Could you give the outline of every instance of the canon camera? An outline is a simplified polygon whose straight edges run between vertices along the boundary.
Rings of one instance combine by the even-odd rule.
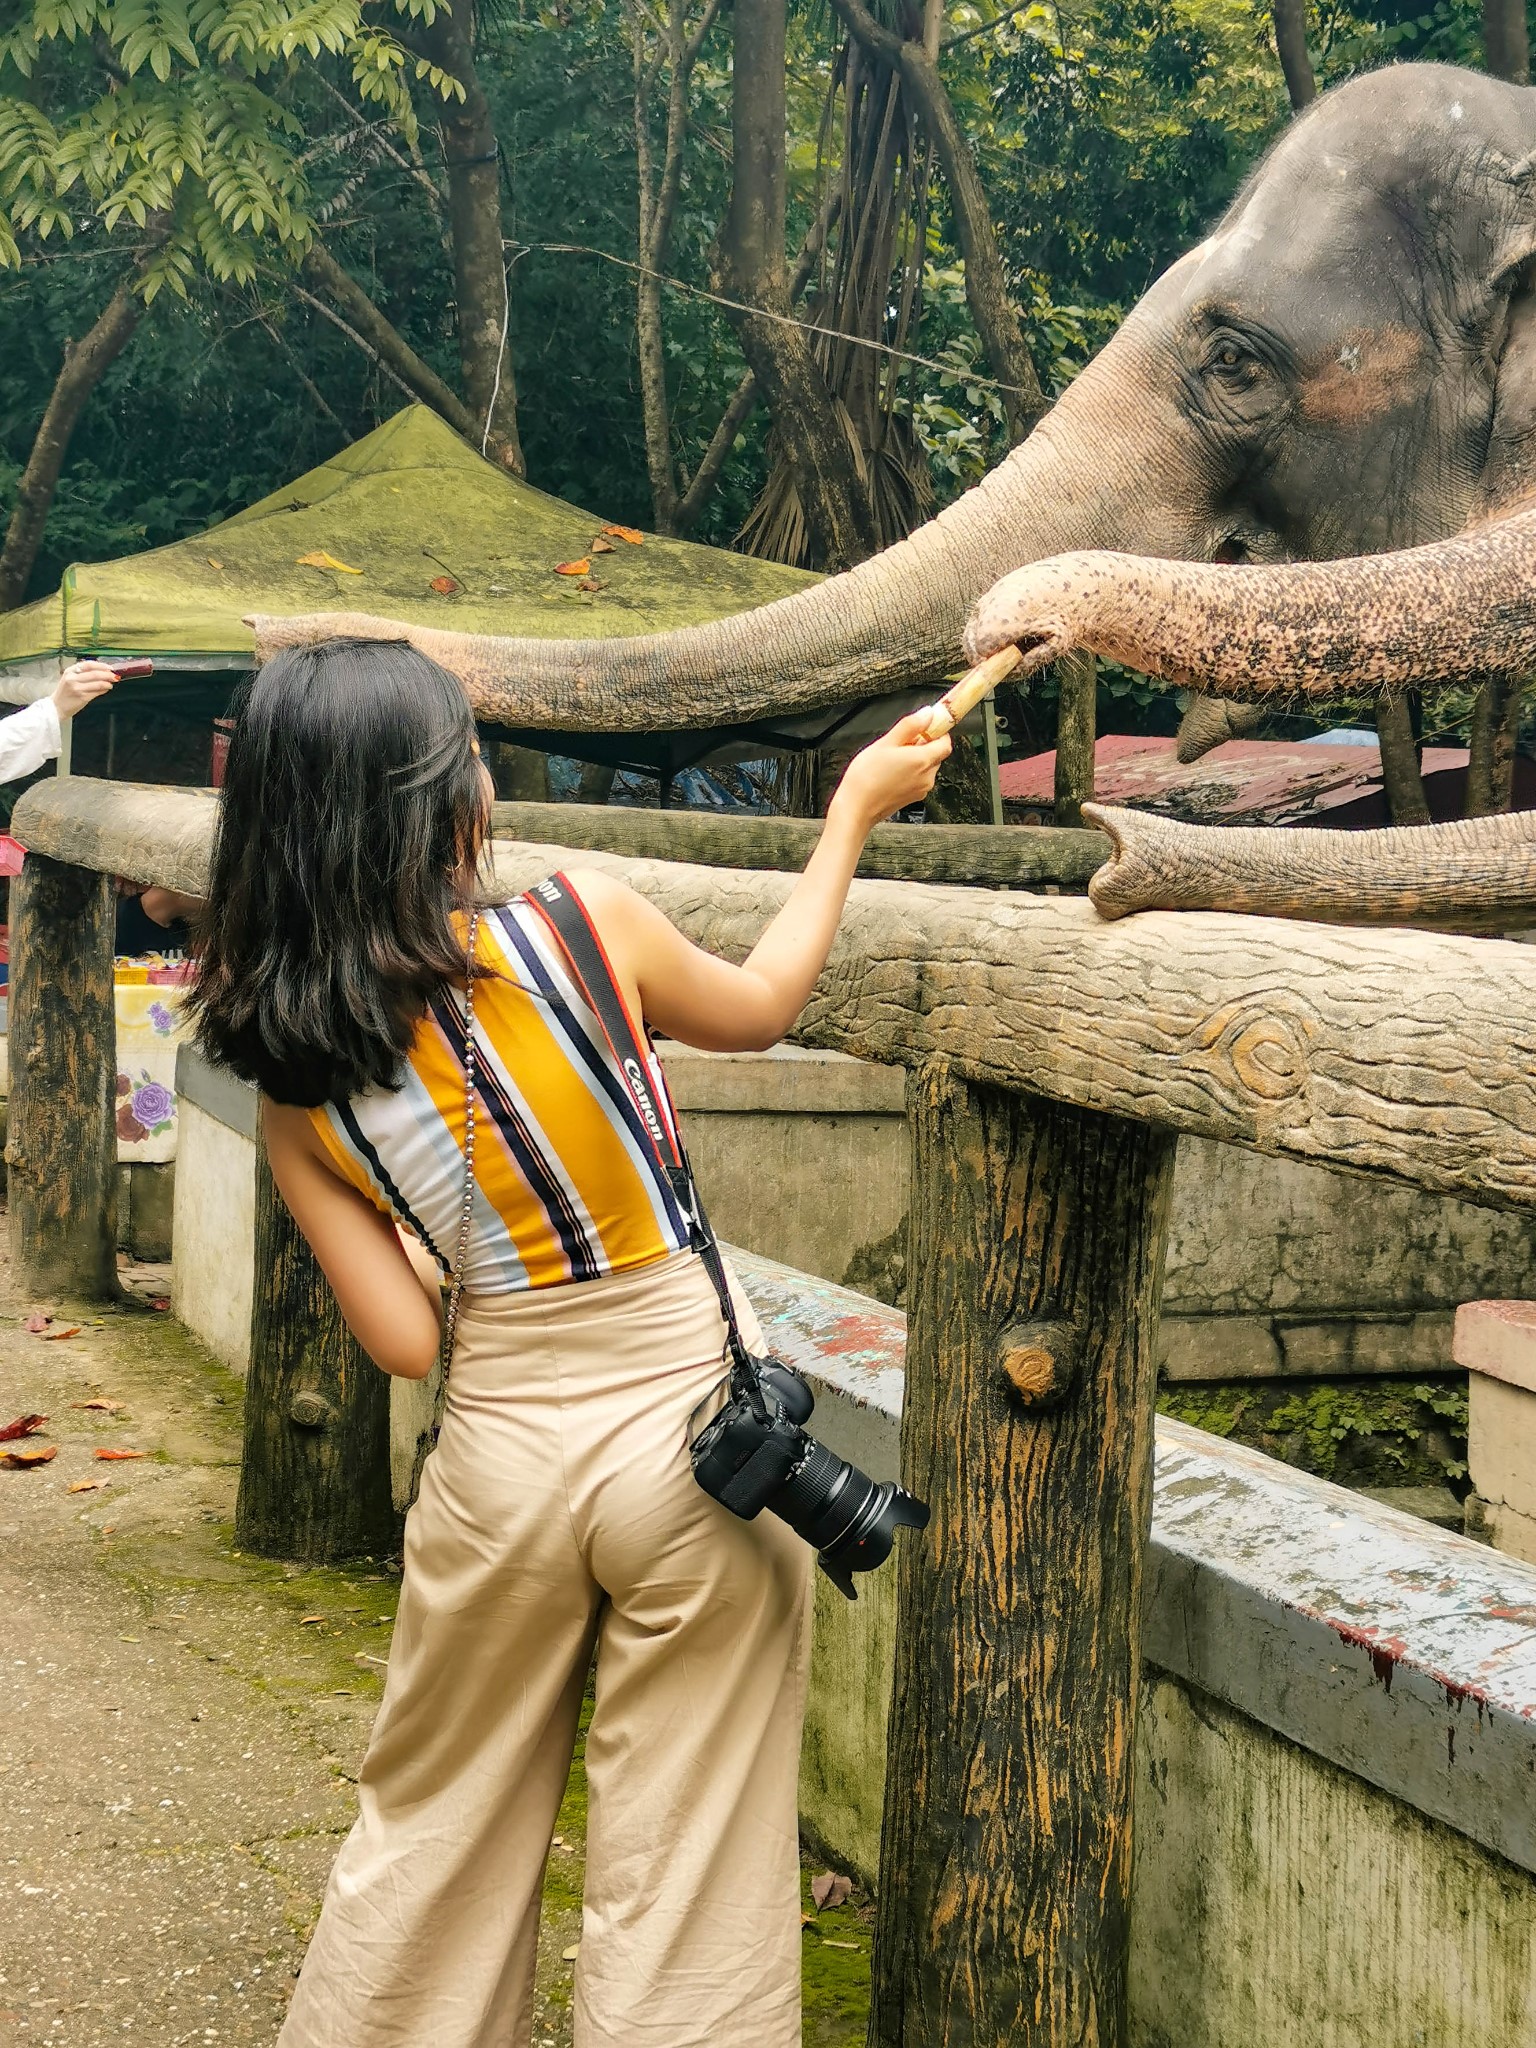
[[[896,1483],[879,1483],[811,1437],[804,1428],[814,1408],[814,1395],[802,1375],[779,1359],[739,1357],[726,1379],[726,1403],[692,1436],[691,1453],[696,1480],[709,1495],[741,1519],[752,1519],[766,1506],[816,1549],[819,1566],[850,1601],[856,1597],[852,1573],[874,1569],[889,1556],[898,1526],[926,1527],[929,1508]]]

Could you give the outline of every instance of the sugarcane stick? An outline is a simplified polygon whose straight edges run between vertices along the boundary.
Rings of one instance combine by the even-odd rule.
[[[930,710],[924,736],[930,741],[952,730],[986,696],[1022,666],[1024,658],[1018,646],[1010,645],[998,650],[981,661],[960,677]]]

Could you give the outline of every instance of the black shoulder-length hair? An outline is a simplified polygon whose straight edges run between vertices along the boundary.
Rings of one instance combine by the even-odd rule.
[[[200,968],[191,999],[204,1052],[281,1103],[313,1106],[397,1081],[416,1026],[443,983],[464,972],[464,949],[451,918],[468,907],[489,817],[471,710],[460,682],[406,643],[338,639],[280,652],[256,673],[236,710],[212,860],[209,896],[199,929]]]

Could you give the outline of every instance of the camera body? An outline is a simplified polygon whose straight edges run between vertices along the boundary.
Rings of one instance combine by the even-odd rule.
[[[742,1519],[752,1519],[765,1507],[778,1514],[818,1551],[818,1563],[848,1599],[855,1599],[852,1572],[876,1568],[889,1555],[897,1526],[924,1527],[930,1517],[926,1506],[893,1482],[879,1483],[817,1441],[804,1427],[814,1409],[814,1395],[803,1376],[782,1360],[741,1355],[728,1376],[726,1402],[692,1438],[691,1455],[696,1480],[711,1497]]]

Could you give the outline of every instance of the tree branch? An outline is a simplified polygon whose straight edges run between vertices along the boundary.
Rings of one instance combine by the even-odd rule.
[[[1017,445],[1046,410],[1046,402],[1010,292],[986,195],[970,148],[934,58],[924,43],[901,37],[878,22],[861,0],[832,0],[847,30],[865,49],[899,72],[922,114],[948,186],[963,263],[968,304],[990,364],[1000,384],[1010,441]]]

